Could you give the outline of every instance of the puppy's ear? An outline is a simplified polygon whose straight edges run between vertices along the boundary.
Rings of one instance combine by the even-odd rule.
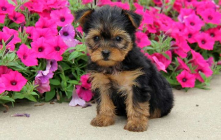
[[[91,14],[94,10],[92,9],[83,9],[78,11],[77,10],[74,14],[76,23],[77,22],[79,22],[82,27],[83,27],[84,24],[86,20]]]
[[[129,19],[134,27],[137,29],[140,25],[142,18],[142,16],[135,13],[131,11],[125,10],[123,10],[123,12]]]

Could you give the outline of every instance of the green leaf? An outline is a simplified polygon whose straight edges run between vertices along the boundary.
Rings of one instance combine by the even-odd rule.
[[[170,56],[168,54],[164,53],[162,53],[164,57],[165,56],[168,60],[171,60]]]
[[[1,98],[0,96],[0,100],[9,101],[14,102],[15,100],[8,96],[2,96]]]
[[[50,84],[55,85],[60,85],[61,84],[59,80],[57,79],[50,79]]]
[[[32,95],[31,94],[27,94],[26,96],[25,94],[25,98],[26,98],[31,101],[36,102],[37,102],[36,98]]]
[[[76,80],[70,80],[67,82],[75,85],[76,85],[80,83]]]
[[[45,99],[45,101],[50,101],[52,98],[53,100],[53,98],[55,95],[55,90],[50,90],[52,91],[46,92]]]
[[[68,59],[69,61],[78,57],[80,53],[76,51],[75,51],[71,53]]]
[[[71,68],[69,65],[64,62],[59,62],[59,64],[62,68],[64,71]]]
[[[20,93],[16,93],[18,92],[14,93],[13,98],[16,99],[21,99],[25,98],[24,94]]]

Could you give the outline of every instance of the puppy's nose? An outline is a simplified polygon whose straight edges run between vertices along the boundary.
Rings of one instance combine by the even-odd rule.
[[[103,49],[102,54],[105,60],[106,59],[109,57],[110,53],[110,51],[108,50],[104,50]]]

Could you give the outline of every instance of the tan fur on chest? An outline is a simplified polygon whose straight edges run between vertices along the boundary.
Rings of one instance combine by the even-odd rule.
[[[136,83],[136,79],[140,76],[144,74],[141,70],[142,69],[136,69],[138,70],[131,71],[127,71],[117,72],[113,74],[94,73],[91,73],[92,83],[92,88],[93,90],[101,88],[103,86],[104,86],[109,89],[111,86],[111,85],[118,89],[120,91],[126,91],[131,90],[132,86],[139,86],[137,82]]]

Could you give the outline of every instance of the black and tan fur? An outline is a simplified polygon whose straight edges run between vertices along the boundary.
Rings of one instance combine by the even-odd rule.
[[[167,115],[171,110],[173,106],[173,96],[171,87],[164,77],[160,74],[150,60],[144,56],[144,55],[136,45],[135,40],[135,32],[141,21],[141,16],[130,11],[119,9],[121,8],[106,6],[96,9],[86,9],[75,12],[75,17],[82,27],[86,35],[86,41],[89,57],[88,71],[91,76],[92,90],[94,93],[98,103],[97,110],[97,116],[90,122],[94,126],[106,126],[114,124],[116,115],[127,115],[127,123],[124,128],[126,130],[139,132],[147,130],[148,122],[148,118],[158,118]]]

